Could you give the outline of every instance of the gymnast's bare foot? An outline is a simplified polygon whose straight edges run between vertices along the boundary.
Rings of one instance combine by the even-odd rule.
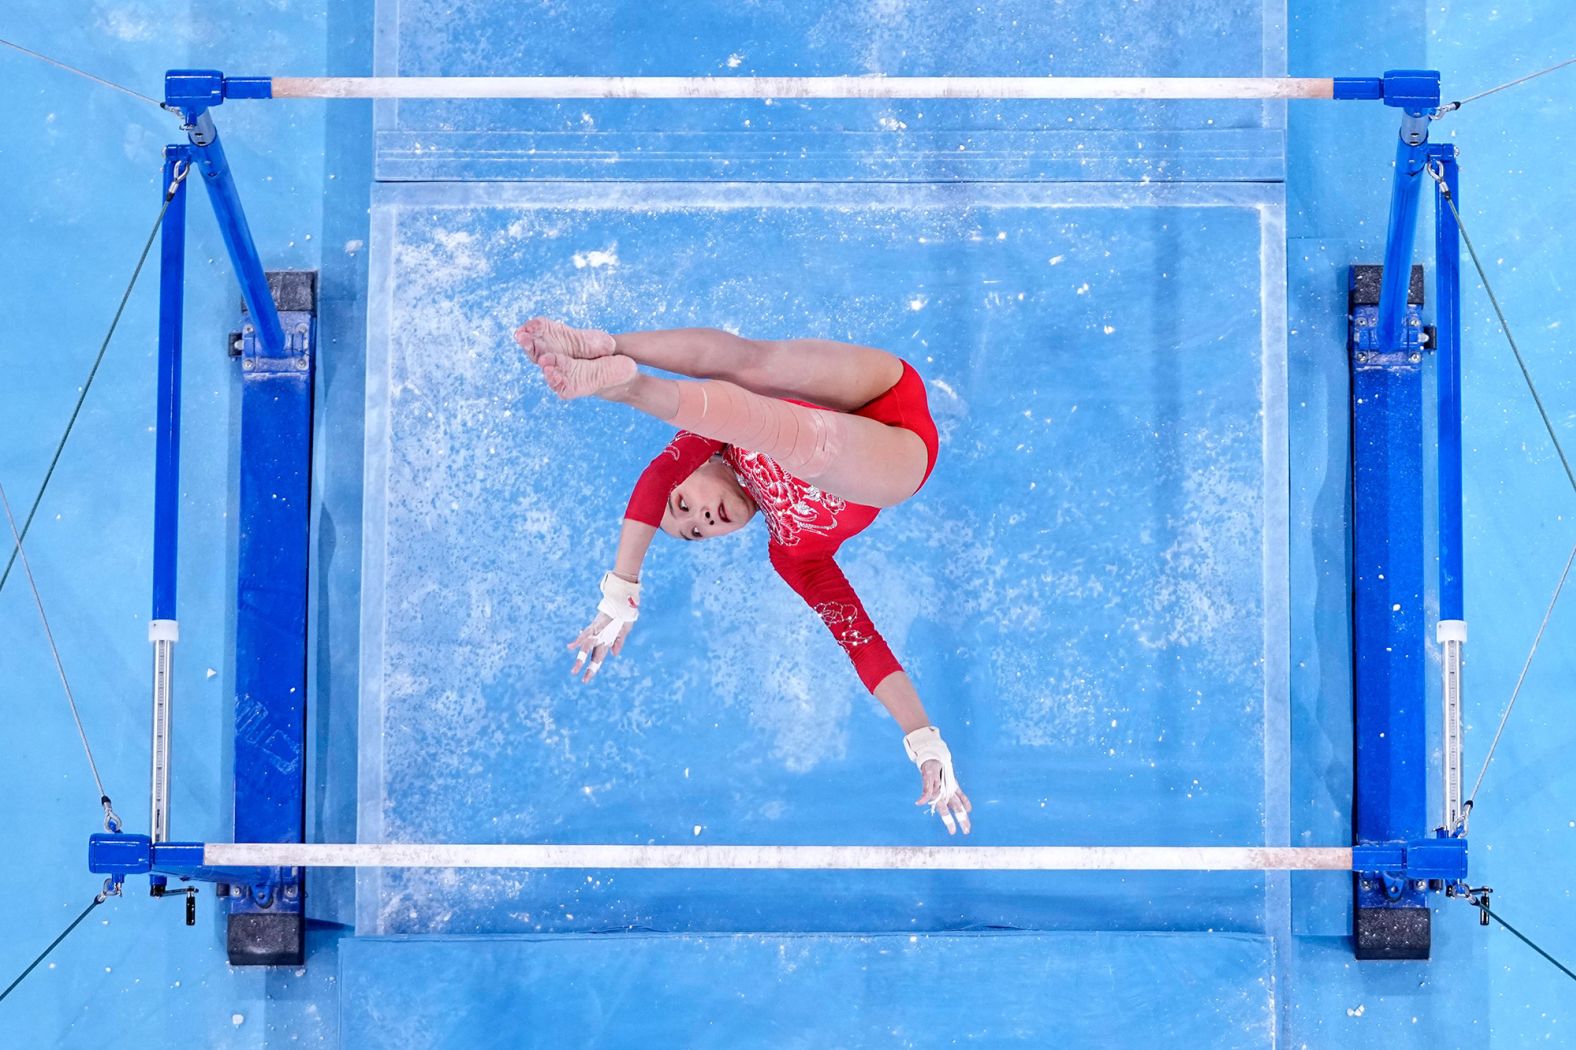
[[[535,317],[514,332],[515,338],[533,362],[539,363],[539,358],[545,353],[554,353],[567,358],[591,360],[608,356],[615,352],[615,339],[606,332],[590,329],[578,329],[545,317]]]
[[[553,352],[542,352],[536,360],[550,388],[564,401],[613,392],[631,383],[638,376],[638,367],[633,358],[615,354],[592,360],[579,360]]]

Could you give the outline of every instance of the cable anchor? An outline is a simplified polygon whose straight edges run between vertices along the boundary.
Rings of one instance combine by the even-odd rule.
[[[1465,886],[1463,893],[1468,902],[1479,910],[1479,925],[1485,927],[1490,925],[1491,915],[1490,904],[1493,891],[1491,887],[1484,886],[1475,888]]]
[[[1450,835],[1455,836],[1466,836],[1469,831],[1470,816],[1475,803],[1474,799],[1469,799],[1463,803],[1457,823],[1455,828],[1450,829]]]
[[[186,887],[170,892],[165,885],[155,882],[150,888],[150,896],[157,898],[174,897],[178,896],[184,898],[185,908],[185,926],[196,926],[196,898],[199,892],[197,887]]]
[[[188,160],[183,159],[176,162],[174,167],[172,180],[166,192],[167,198],[172,198],[181,184],[186,179],[190,172],[191,164]]]
[[[122,821],[113,809],[111,799],[106,795],[102,795],[100,800],[104,813],[104,828],[107,833],[118,834],[122,831]]]

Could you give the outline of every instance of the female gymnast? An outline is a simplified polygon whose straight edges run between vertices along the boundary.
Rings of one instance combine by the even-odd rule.
[[[906,754],[920,769],[923,791],[915,805],[929,804],[951,833],[969,833],[971,804],[957,783],[948,746],[930,722],[912,682],[872,623],[833,557],[843,542],[868,527],[881,511],[915,495],[935,466],[939,443],[922,380],[912,366],[883,350],[816,339],[756,341],[709,328],[611,334],[536,317],[514,332],[517,340],[561,400],[594,397],[625,404],[681,428],[641,475],[627,506],[614,568],[603,577],[598,615],[568,647],[578,653],[571,672],[591,682],[608,656],[620,653],[639,611],[640,567],[657,529],[690,543],[736,532],[761,511],[769,532],[768,556],[773,567],[823,620],[851,659],[861,680],[900,724]],[[663,379],[639,371],[641,364],[694,379]]]

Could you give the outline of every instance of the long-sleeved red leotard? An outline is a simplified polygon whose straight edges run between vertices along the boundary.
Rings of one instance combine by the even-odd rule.
[[[879,509],[854,503],[824,492],[788,473],[771,458],[682,430],[644,471],[630,498],[625,518],[658,527],[671,492],[711,456],[720,452],[762,512],[769,532],[768,556],[774,569],[825,623],[850,658],[861,681],[872,693],[883,679],[902,668],[832,556],[845,541],[872,524]]]

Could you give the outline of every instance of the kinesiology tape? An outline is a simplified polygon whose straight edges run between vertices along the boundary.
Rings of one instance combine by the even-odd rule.
[[[693,433],[770,457],[796,477],[812,479],[824,472],[841,450],[848,421],[839,413],[806,407],[751,393],[730,383],[708,380],[680,383],[678,410],[668,421]]]

